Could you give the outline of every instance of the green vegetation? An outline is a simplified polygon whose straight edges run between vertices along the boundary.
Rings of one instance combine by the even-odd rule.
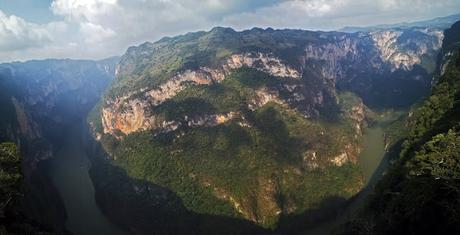
[[[87,118],[87,122],[91,124],[92,128],[94,128],[95,131],[99,131],[103,130],[102,121],[101,123],[101,118],[100,118],[102,114],[101,112],[102,110],[102,100],[99,100],[89,112]]]
[[[276,216],[273,211],[266,211],[263,197],[271,198],[268,203],[272,203],[281,209],[291,207],[295,208],[295,213],[300,213],[306,209],[317,206],[323,198],[334,195],[349,198],[359,189],[361,177],[357,166],[350,164],[340,167],[329,166],[329,157],[337,155],[347,140],[347,135],[338,127],[332,125],[324,126],[308,121],[292,111],[288,111],[277,105],[270,104],[254,112],[250,119],[255,128],[240,127],[236,121],[214,127],[199,128],[161,135],[155,137],[146,132],[129,135],[122,141],[107,148],[117,160],[113,163],[127,171],[127,175],[135,179],[144,180],[169,189],[179,196],[187,209],[197,213],[243,218],[257,216],[263,226],[273,227],[276,223]],[[323,167],[312,171],[302,167],[303,153],[308,150],[317,150],[318,164]],[[241,204],[242,211],[231,203],[230,197]],[[323,138],[317,138],[317,133],[324,133]],[[273,187],[272,191],[266,191],[266,187]]]
[[[406,234],[455,234],[460,232],[460,121],[460,50],[455,49],[450,57],[445,71],[434,87],[430,96],[409,115],[407,126],[409,132],[403,144],[399,155],[392,167],[376,188],[368,203],[357,217],[345,225],[345,233],[366,234],[372,233],[379,234],[399,233]],[[448,53],[453,43],[448,35],[458,35],[460,27],[454,27],[447,31],[445,41],[444,53]],[[398,148],[398,141],[394,147]]]
[[[181,117],[237,111],[244,115],[244,119],[238,118],[213,127],[188,128],[182,127],[175,131],[158,135],[145,131],[126,136],[122,141],[118,141],[107,135],[103,137],[102,143],[111,156],[117,160],[112,163],[126,171],[128,177],[138,180],[142,180],[169,189],[181,199],[185,208],[193,213],[253,220],[258,224],[268,228],[276,228],[280,211],[291,214],[300,214],[308,209],[320,207],[322,200],[332,196],[346,198],[353,196],[361,187],[362,179],[358,167],[351,163],[338,167],[332,164],[330,159],[342,153],[345,145],[356,146],[358,140],[354,138],[355,132],[345,116],[341,119],[333,122],[309,119],[303,117],[293,109],[273,103],[269,103],[254,111],[249,111],[247,101],[253,98],[256,88],[280,86],[284,81],[253,69],[243,68],[234,71],[224,82],[207,86],[197,85],[189,87],[170,100],[156,107],[153,112],[165,116],[167,120],[181,120]],[[314,154],[314,159],[305,160],[306,155]]]
[[[0,160],[1,166],[0,170],[1,196],[1,207],[2,209],[8,205],[11,200],[12,200],[20,194],[19,191],[22,177],[21,173],[19,153],[14,143],[2,143],[0,146]]]
[[[177,73],[189,69],[196,69],[203,66],[212,68],[222,64],[227,57],[232,54],[258,51],[263,52],[273,52],[285,61],[294,66],[298,66],[299,62],[297,58],[302,55],[302,48],[308,41],[313,42],[319,41],[317,37],[318,32],[298,31],[290,31],[287,33],[280,30],[269,30],[255,29],[241,32],[237,32],[232,29],[217,27],[208,32],[197,32],[170,38],[164,38],[157,42],[153,43],[145,43],[137,47],[129,48],[127,53],[122,57],[120,62],[121,68],[118,79],[112,86],[107,94],[108,97],[116,97],[146,87],[155,87],[173,76]]]
[[[49,234],[42,231],[31,221],[25,217],[22,211],[22,202],[23,198],[22,187],[22,180],[23,178],[21,170],[21,160],[19,152],[15,144],[10,142],[0,143],[0,234]]]

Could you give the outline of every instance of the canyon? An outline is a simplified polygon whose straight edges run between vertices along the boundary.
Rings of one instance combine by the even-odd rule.
[[[157,234],[212,234],[222,230],[232,234],[294,234],[332,228],[328,223],[338,226],[346,221],[345,215],[356,212],[354,208],[361,205],[377,183],[396,155],[407,146],[399,143],[403,138],[396,132],[421,120],[413,105],[428,96],[441,75],[451,74],[455,63],[455,45],[451,30],[444,34],[445,26],[427,26],[391,27],[351,32],[328,32],[284,29],[280,30],[255,28],[241,31],[220,27],[129,47],[124,55],[97,61],[64,59],[21,62],[0,64],[1,110],[0,141],[13,141],[21,151],[25,188],[29,189],[22,200],[29,217],[48,230],[58,233],[93,234],[102,233]],[[362,225],[352,220],[342,229],[346,231]],[[412,131],[407,140],[420,141],[420,132]]]

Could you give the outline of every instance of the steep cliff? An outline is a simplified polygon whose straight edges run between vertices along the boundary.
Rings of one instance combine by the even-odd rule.
[[[240,32],[227,28],[215,28],[209,32],[191,33],[129,48],[118,64],[115,80],[100,103],[92,112],[88,120],[94,136],[108,154],[109,161],[98,161],[93,178],[100,191],[118,198],[126,197],[102,171],[106,172],[107,164],[126,171],[127,177],[171,190],[181,199],[186,210],[195,213],[245,219],[266,227],[274,228],[280,217],[304,212],[318,207],[330,197],[349,198],[358,192],[362,185],[361,173],[356,163],[361,147],[362,128],[366,125],[366,107],[407,107],[425,94],[430,84],[433,66],[443,35],[442,31],[428,28],[390,29],[363,33],[315,32],[296,30],[253,29]],[[109,206],[110,201],[102,202],[108,214],[125,213]],[[155,199],[145,191],[133,190],[140,196],[149,198],[148,203],[154,203]],[[125,178],[123,187],[139,187]],[[147,212],[130,212],[147,219]]]

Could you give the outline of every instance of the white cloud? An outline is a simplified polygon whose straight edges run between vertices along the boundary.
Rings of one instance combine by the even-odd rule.
[[[255,27],[321,29],[325,30],[334,29],[349,25],[358,26],[423,19],[460,12],[460,0],[373,0],[241,0],[228,1],[224,0],[54,0],[50,5],[50,12],[57,16],[62,17],[60,21],[51,22],[47,24],[33,24],[13,15],[8,16],[0,11],[0,61],[49,57],[92,58],[101,58],[113,55],[121,55],[127,47],[147,41],[154,41],[164,36],[171,36],[197,30],[207,30],[214,26],[230,26],[240,30]]]
[[[94,43],[100,43],[107,39],[108,39],[115,36],[116,34],[112,29],[108,28],[104,28],[103,26],[89,22],[84,22],[80,24],[80,31],[81,33],[84,37],[84,42],[89,44]]]
[[[117,0],[54,0],[51,4],[50,8],[54,14],[59,15],[65,16],[68,20],[72,20],[74,18],[80,19],[82,18],[89,21],[98,20],[94,16],[104,15],[104,13],[112,14],[113,7],[117,7]]]
[[[13,15],[9,16],[5,15],[0,9],[0,51],[7,51],[20,50],[28,48],[42,45],[48,43],[52,41],[52,36],[49,32],[46,26],[42,26],[35,24],[29,23],[22,19]]]

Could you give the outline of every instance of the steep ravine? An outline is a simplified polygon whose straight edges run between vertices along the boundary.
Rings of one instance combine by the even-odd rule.
[[[42,168],[51,179],[64,203],[67,215],[66,227],[73,235],[88,235],[109,234],[113,235],[124,234],[103,215],[96,204],[94,188],[88,172],[90,167],[90,163],[85,150],[83,142],[84,133],[86,129],[85,125],[81,122],[75,122],[66,127],[67,131],[66,135],[62,137],[62,142],[58,143],[59,148],[57,149],[56,154],[52,160],[47,161],[46,165]]]
[[[43,169],[46,168],[47,160],[53,159],[59,152],[61,141],[67,138],[68,126],[86,117],[87,113],[97,101],[104,90],[113,78],[116,64],[119,58],[110,58],[102,61],[76,60],[40,60],[0,64],[0,88],[2,92],[0,99],[0,104],[2,108],[2,115],[0,119],[0,141],[8,141],[15,142],[20,149],[22,160],[22,172],[24,176],[24,201],[22,209],[29,218],[39,224],[45,229],[60,234],[68,232],[66,221],[69,215],[66,211],[65,204],[51,179]]]

